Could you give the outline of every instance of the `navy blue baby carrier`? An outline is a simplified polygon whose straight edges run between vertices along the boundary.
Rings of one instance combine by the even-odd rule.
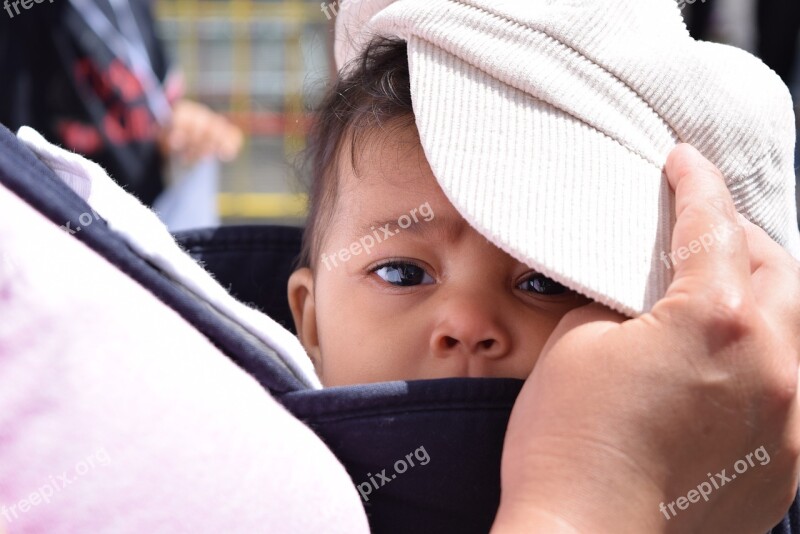
[[[373,533],[485,534],[489,531],[499,503],[501,451],[507,420],[523,381],[510,379],[447,379],[383,383],[311,390],[275,358],[272,350],[215,312],[189,291],[170,280],[136,254],[100,220],[74,235],[182,315],[231,359],[257,379],[285,407],[317,433],[347,469],[362,498]],[[286,299],[286,283],[300,249],[301,230],[287,227],[250,226],[218,228],[179,234],[181,244],[241,300],[258,307],[291,330],[293,326]],[[0,125],[0,182],[55,223],[75,219],[90,210],[84,201],[67,187],[5,128]],[[772,530],[771,534],[800,534],[800,509],[796,498],[784,519]],[[309,481],[309,495],[313,495],[313,481]]]

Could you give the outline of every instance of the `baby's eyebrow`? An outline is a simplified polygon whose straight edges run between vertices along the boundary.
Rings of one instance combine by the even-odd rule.
[[[466,223],[462,220],[444,217],[436,217],[426,220],[417,213],[415,220],[407,211],[394,217],[383,218],[359,225],[355,228],[353,237],[357,238],[377,233],[379,240],[400,233],[409,233],[417,236],[430,238],[435,235],[451,241],[455,241],[463,231]],[[387,230],[393,234],[386,235]],[[401,228],[400,221],[405,227]],[[410,225],[406,224],[410,219]]]

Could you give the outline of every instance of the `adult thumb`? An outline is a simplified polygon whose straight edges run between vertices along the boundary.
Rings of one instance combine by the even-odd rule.
[[[549,337],[541,354],[546,354],[552,346],[566,337],[580,338],[583,342],[591,342],[590,336],[600,336],[607,331],[630,319],[629,318],[597,302],[593,302],[589,304],[572,310],[563,317]]]

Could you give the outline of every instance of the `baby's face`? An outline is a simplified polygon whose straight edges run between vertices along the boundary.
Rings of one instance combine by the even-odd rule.
[[[317,258],[312,258],[313,270],[303,269],[293,273],[288,292],[300,338],[310,355],[324,385],[331,386],[383,381],[456,377],[511,377],[524,379],[529,375],[548,337],[566,312],[590,301],[544,277],[497,248],[468,225],[442,193],[427,162],[413,126],[388,141],[368,143],[358,161],[358,176],[350,165],[349,152],[341,158],[339,200]]]

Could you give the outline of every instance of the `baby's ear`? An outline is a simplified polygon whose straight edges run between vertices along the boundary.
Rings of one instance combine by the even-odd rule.
[[[302,268],[293,272],[289,279],[287,291],[289,303],[298,337],[312,361],[318,374],[320,370],[320,354],[317,331],[315,302],[314,297],[314,277],[310,268]]]

